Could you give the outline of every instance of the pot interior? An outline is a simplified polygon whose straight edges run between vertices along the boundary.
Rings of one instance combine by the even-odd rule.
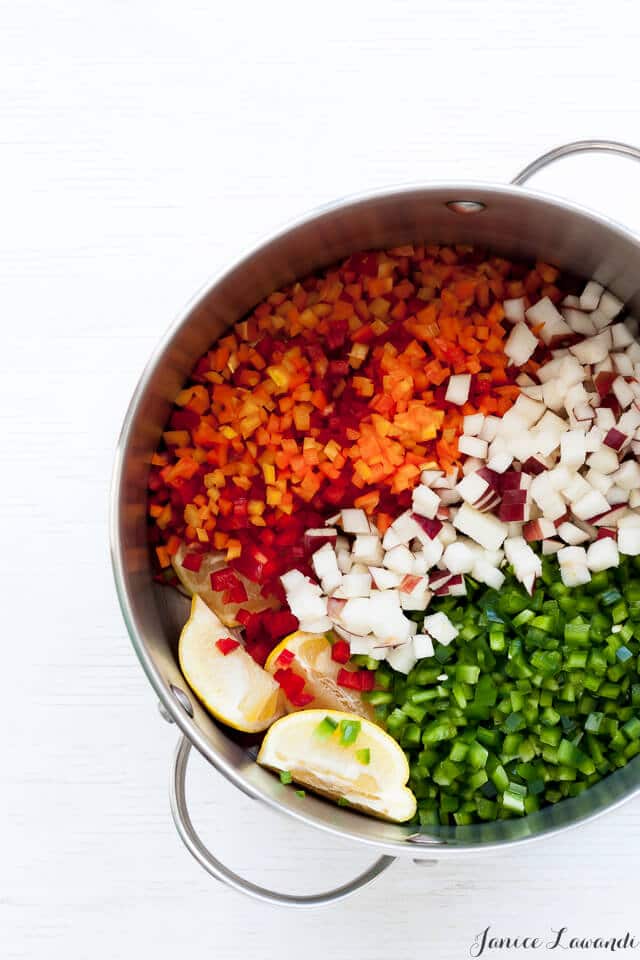
[[[409,187],[325,207],[262,245],[220,278],[191,305],[154,354],[139,383],[125,421],[114,474],[112,514],[112,552],[118,593],[133,645],[160,699],[199,750],[241,789],[318,827],[401,854],[421,856],[417,843],[424,842],[423,855],[435,844],[446,843],[439,855],[526,840],[555,831],[602,812],[631,795],[640,785],[640,758],[577,797],[521,819],[463,827],[429,828],[423,837],[415,837],[416,829],[382,823],[308,795],[303,804],[272,775],[254,764],[255,747],[218,725],[199,703],[184,681],[176,661],[177,640],[189,606],[175,591],[153,584],[147,543],[146,490],[148,466],[166,422],[172,402],[198,357],[232,324],[278,287],[361,249],[385,248],[409,242],[473,243],[514,259],[542,259],[580,276],[596,278],[627,303],[632,312],[640,313],[640,244],[625,229],[576,206],[518,188],[468,184],[453,184],[428,187]],[[193,720],[176,700],[171,685],[186,693],[193,709]],[[448,205],[453,201],[474,201],[474,211]]]

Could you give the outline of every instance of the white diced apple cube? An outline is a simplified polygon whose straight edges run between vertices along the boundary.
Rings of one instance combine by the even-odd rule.
[[[500,549],[508,531],[507,525],[491,514],[484,514],[465,502],[457,512],[453,522],[454,526],[462,533],[466,535],[486,549]]]
[[[488,443],[479,437],[462,435],[458,440],[458,449],[460,453],[483,460],[487,458]]]
[[[504,346],[504,353],[511,361],[514,366],[521,366],[527,362],[535,351],[539,344],[537,337],[533,334],[525,322],[517,322],[511,331]]]
[[[618,566],[620,561],[618,547],[616,541],[609,537],[605,537],[592,543],[587,550],[587,565],[592,572],[597,572]]]
[[[477,414],[467,415],[463,418],[463,433],[469,436],[478,436],[483,426],[486,417],[480,413]]]
[[[382,567],[372,566],[369,570],[374,586],[379,590],[389,590],[398,587],[402,579],[403,575]]]
[[[413,642],[414,654],[417,660],[433,657],[434,653],[434,650],[432,638],[427,634],[416,634],[413,638]]]
[[[437,510],[441,503],[440,497],[435,492],[425,485],[421,484],[414,488],[412,495],[412,503],[413,511],[422,516],[432,519],[436,516]]]
[[[383,564],[386,568],[402,574],[411,573],[413,564],[413,556],[410,550],[404,545],[400,544],[385,553]]]
[[[369,522],[364,510],[352,508],[353,509],[344,509],[340,511],[342,529],[347,533],[355,534],[362,533],[368,534],[370,531]]]
[[[442,560],[448,570],[453,574],[466,574],[472,571],[476,557],[476,552],[461,540],[456,540],[445,549]]]
[[[560,441],[561,463],[571,469],[577,469],[583,465],[586,459],[586,440],[583,432],[576,430],[569,430],[562,435]]]
[[[370,598],[352,598],[348,599],[340,614],[340,619],[347,630],[354,634],[363,635],[370,633],[373,626],[371,622],[371,607]]]
[[[458,630],[443,612],[438,612],[431,615],[427,615],[424,620],[424,630],[435,640],[442,645],[448,645],[458,634]]]
[[[525,317],[525,301],[524,297],[507,299],[503,303],[503,307],[506,319],[514,323],[524,321]]]
[[[369,566],[374,565],[378,565],[382,562],[384,554],[382,545],[378,536],[374,534],[358,534],[355,539],[352,552],[354,561],[360,562]]]
[[[461,406],[465,404],[468,400],[471,382],[471,374],[458,374],[450,376],[445,395],[446,402]]]
[[[392,667],[396,671],[405,675],[409,673],[417,661],[412,642],[407,642],[399,646],[395,647],[387,652],[386,660]]]
[[[582,310],[591,311],[595,310],[599,305],[604,289],[603,285],[594,280],[589,280],[580,296],[580,307]]]
[[[368,597],[371,589],[371,577],[370,573],[352,572],[343,576],[342,582],[335,592],[334,597],[342,599],[348,599],[362,597]]]

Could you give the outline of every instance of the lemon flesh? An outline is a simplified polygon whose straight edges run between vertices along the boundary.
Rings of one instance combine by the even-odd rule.
[[[395,822],[403,822],[412,818],[416,810],[416,797],[406,786],[409,776],[409,766],[405,755],[398,743],[374,723],[357,715],[334,710],[307,709],[281,718],[271,726],[264,739],[257,759],[260,764],[275,771],[288,771],[294,781],[332,799],[344,798],[353,808]],[[341,721],[358,721],[361,725],[355,741],[347,745],[341,743]],[[333,733],[326,737],[326,717],[337,725]],[[367,750],[369,762],[364,764],[361,759]]]
[[[324,708],[351,712],[367,718],[373,718],[374,714],[373,708],[362,700],[358,691],[340,687],[337,683],[337,676],[343,665],[333,660],[331,656],[331,645],[325,634],[314,634],[297,631],[280,642],[269,655],[264,668],[273,675],[283,665],[277,661],[284,651],[290,651],[294,656],[294,660],[287,666],[295,673],[303,677],[305,681],[304,691],[313,697],[312,703],[301,709]],[[293,712],[301,708],[294,706],[286,699],[286,707],[288,711]]]
[[[191,614],[182,631],[179,642],[179,662],[187,682],[207,709],[219,720],[237,730],[253,733],[263,731],[284,713],[283,695],[279,686],[270,674],[257,664],[241,645],[226,655],[216,646],[216,641],[229,636],[229,630],[198,595],[193,595]]]
[[[172,559],[172,566],[183,587],[191,595],[199,595],[206,604],[220,619],[228,627],[240,626],[236,615],[241,608],[253,613],[275,608],[279,605],[276,597],[263,597],[260,592],[261,587],[238,572],[233,571],[243,585],[247,593],[247,600],[241,603],[223,602],[223,591],[214,591],[211,586],[210,574],[223,569],[227,566],[222,552],[212,552],[203,555],[199,571],[191,571],[184,568],[181,563],[189,548],[182,544]]]

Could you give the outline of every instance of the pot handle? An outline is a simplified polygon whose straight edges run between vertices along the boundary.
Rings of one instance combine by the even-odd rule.
[[[640,161],[640,149],[621,142],[605,140],[581,140],[559,146],[551,150],[534,160],[516,175],[510,183],[517,185],[523,185],[536,173],[553,163],[568,156],[583,153],[606,153],[624,156]]]
[[[195,829],[189,814],[186,800],[185,785],[187,765],[192,745],[186,737],[181,737],[176,748],[171,768],[170,791],[170,803],[172,815],[179,835],[190,853],[211,876],[240,892],[258,900],[280,906],[297,907],[313,907],[325,905],[341,900],[369,884],[395,861],[394,857],[382,856],[364,872],[351,881],[337,888],[316,894],[302,896],[276,892],[245,879],[234,872],[214,856],[202,842]]]

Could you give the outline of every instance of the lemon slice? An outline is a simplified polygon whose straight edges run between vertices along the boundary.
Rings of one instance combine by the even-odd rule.
[[[313,697],[313,701],[302,709],[317,708],[324,708],[351,712],[367,718],[373,718],[374,714],[373,708],[362,700],[358,691],[341,687],[336,683],[339,671],[343,665],[333,660],[331,655],[332,645],[324,634],[315,634],[297,631],[280,642],[269,655],[264,668],[273,675],[283,664],[277,662],[283,652],[288,651],[294,655],[294,660],[287,664],[293,671],[303,677],[305,681],[304,691]],[[286,701],[286,709],[291,712],[301,709]]]
[[[181,564],[189,548],[183,543],[172,558],[172,566],[182,585],[190,595],[198,594],[227,627],[238,627],[237,613],[241,608],[251,612],[259,612],[277,607],[279,603],[275,597],[263,597],[260,592],[260,586],[236,571],[236,576],[243,585],[247,594],[247,600],[241,603],[224,603],[223,592],[211,589],[210,574],[223,569],[227,566],[222,552],[214,552],[203,554],[200,568],[197,572],[185,569]]]
[[[416,812],[416,797],[406,786],[409,776],[409,766],[405,755],[398,743],[374,723],[354,714],[339,711],[313,709],[290,714],[274,723],[264,738],[257,762],[275,771],[288,771],[294,781],[330,798],[346,800],[352,807],[387,820],[402,822],[410,819]]]
[[[191,614],[182,631],[179,642],[179,660],[182,671],[188,683],[205,706],[215,717],[234,729],[246,732],[258,732],[265,729],[284,712],[283,696],[279,686],[270,674],[261,668],[241,645],[225,655],[215,643],[229,636],[229,631],[199,596],[193,595]]]

